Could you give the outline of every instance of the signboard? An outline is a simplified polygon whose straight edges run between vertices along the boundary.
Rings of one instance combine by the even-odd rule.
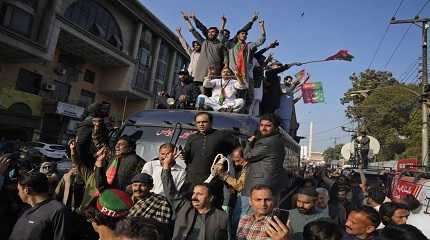
[[[418,164],[418,160],[415,158],[410,158],[406,159],[399,159],[397,163],[397,171],[406,170],[416,171],[417,169]]]
[[[58,102],[57,107],[56,113],[66,116],[79,119],[83,116],[85,109],[82,107],[66,103],[62,102]]]
[[[416,182],[415,182],[413,177],[402,177],[400,180],[400,175],[397,175],[395,180],[394,181],[393,198],[397,198],[397,199],[408,194],[414,194],[417,186]]]

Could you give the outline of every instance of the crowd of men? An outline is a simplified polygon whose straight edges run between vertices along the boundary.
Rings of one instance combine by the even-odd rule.
[[[285,81],[281,81],[278,75],[291,67],[301,63],[283,64],[273,58],[271,54],[266,57],[265,52],[278,46],[279,42],[275,41],[265,48],[258,49],[266,40],[266,28],[263,20],[259,20],[259,37],[253,42],[247,42],[248,33],[259,17],[257,13],[252,16],[251,20],[235,33],[231,39],[230,31],[226,28],[227,18],[222,15],[220,30],[216,27],[207,27],[196,17],[194,13],[189,15],[182,12],[183,17],[188,28],[195,40],[189,45],[182,34],[181,28],[177,28],[176,32],[181,44],[191,59],[189,65],[178,72],[179,81],[174,87],[171,93],[161,92],[158,107],[163,108],[173,107],[175,108],[209,110],[227,112],[233,112],[248,113],[256,116],[260,114],[273,112],[280,108],[280,100],[282,93],[293,96],[295,91],[304,81],[293,80],[291,76],[286,77]],[[174,99],[169,104],[167,98]],[[283,93],[281,88],[289,91]],[[281,82],[285,86],[280,86]]]
[[[413,222],[414,212],[422,205],[411,195],[398,199],[390,200],[382,183],[377,183],[369,186],[362,170],[348,175],[333,176],[324,169],[319,169],[310,173],[288,172],[283,168],[285,153],[279,129],[279,118],[272,113],[261,116],[257,134],[249,138],[243,149],[229,132],[212,128],[212,115],[208,112],[198,112],[194,118],[198,132],[190,136],[182,150],[169,143],[160,145],[158,158],[147,162],[135,155],[133,140],[127,136],[119,137],[112,149],[104,133],[105,126],[101,118],[92,118],[91,141],[94,149],[94,162],[81,158],[77,150],[78,138],[69,141],[70,155],[74,167],[61,177],[54,173],[55,167],[48,163],[39,169],[20,169],[13,165],[14,160],[8,155],[0,156],[0,185],[1,189],[0,226],[1,234],[12,240],[19,239],[157,239],[280,239],[284,240],[373,239],[428,239],[422,232],[429,233],[425,222],[414,220],[414,226],[408,224],[408,216]],[[223,154],[234,168],[234,174],[221,162],[214,164],[214,158],[219,153]],[[53,174],[59,180],[52,182]],[[18,172],[14,181],[14,171]]]
[[[211,94],[204,96],[204,108],[220,111],[240,112],[248,106],[248,113],[262,102],[263,110],[256,133],[242,146],[230,132],[213,128],[213,115],[207,111],[196,112],[195,121],[197,132],[189,136],[183,149],[169,143],[161,144],[157,159],[142,159],[135,153],[135,140],[130,136],[120,136],[113,144],[107,133],[110,126],[103,120],[109,113],[107,103],[100,103],[79,126],[77,136],[68,142],[72,168],[61,176],[53,162],[42,163],[39,169],[23,166],[10,154],[0,155],[0,236],[11,240],[92,239],[146,240],[183,239],[191,240],[262,239],[285,240],[398,240],[427,240],[429,230],[424,221],[417,221],[413,213],[423,206],[411,195],[398,199],[389,199],[386,186],[382,184],[369,184],[362,170],[345,175],[334,176],[322,167],[310,173],[297,169],[289,171],[284,168],[286,153],[282,136],[279,130],[282,120],[274,113],[277,108],[276,96],[258,95],[256,89],[265,85],[270,92],[281,91],[278,74],[293,65],[267,60],[262,53],[268,49],[256,50],[265,40],[266,33],[264,23],[260,20],[260,38],[254,43],[246,43],[247,32],[258,18],[256,14],[232,39],[225,26],[226,18],[222,17],[221,30],[214,27],[207,28],[193,15],[182,14],[196,40],[190,47],[181,39],[191,58],[190,66],[180,72],[181,83],[175,89],[173,96],[181,107],[188,108],[205,92],[205,88],[212,88]],[[193,22],[203,35],[199,35],[193,26]],[[243,90],[242,99],[235,98]],[[215,161],[220,155],[223,161]],[[407,224],[410,219],[415,226]]]

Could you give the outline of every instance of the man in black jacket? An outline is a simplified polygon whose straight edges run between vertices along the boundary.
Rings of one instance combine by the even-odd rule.
[[[225,157],[234,149],[237,144],[236,138],[227,132],[213,129],[212,124],[213,118],[211,114],[206,112],[200,112],[196,114],[195,121],[198,131],[198,132],[190,136],[185,145],[184,150],[184,158],[187,165],[186,168],[186,179],[183,187],[185,191],[191,192],[193,186],[202,183],[207,179],[211,172],[211,167],[214,159],[217,154],[222,153]],[[223,187],[223,183],[218,179],[214,178],[211,183],[214,186],[215,194],[214,206],[220,207],[222,203]]]
[[[27,209],[21,216],[15,225],[9,240],[16,240],[23,239],[30,240],[63,240],[72,239],[72,230],[70,213],[67,211],[66,207],[56,200],[50,200],[48,192],[48,179],[44,174],[35,172],[33,173],[28,173],[21,176],[18,181],[18,194],[23,202],[29,204],[32,208]]]
[[[262,184],[270,186],[274,190],[273,194],[276,205],[279,198],[279,193],[282,189],[281,188],[283,168],[283,164],[285,156],[285,151],[281,135],[279,132],[279,126],[280,122],[278,117],[273,114],[265,114],[260,119],[260,124],[259,131],[256,136],[249,137],[247,145],[244,151],[244,157],[249,163],[247,176],[245,180],[245,185],[241,195],[249,198],[250,191],[253,186]],[[243,214],[250,209],[245,207],[242,213]]]

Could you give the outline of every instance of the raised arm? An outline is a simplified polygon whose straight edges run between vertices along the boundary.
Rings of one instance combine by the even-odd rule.
[[[249,48],[250,46],[251,51],[254,51],[265,42],[266,38],[266,32],[264,22],[265,21],[261,20],[259,21],[260,33],[259,37],[256,42],[250,43]]]
[[[192,52],[192,48],[191,48],[183,37],[181,32],[181,28],[179,26],[176,30],[177,35],[181,45],[186,51],[189,56],[191,56]]]
[[[262,55],[270,49],[275,48],[280,45],[279,44],[279,43],[276,39],[275,41],[269,44],[270,45],[257,51],[254,55],[254,56],[259,57],[257,56]]]
[[[248,32],[252,27],[254,23],[258,18],[258,12],[254,12],[254,13],[249,22],[247,22],[241,29],[240,28],[238,32],[244,31]]]
[[[289,64],[284,64],[280,67],[275,69],[271,69],[266,72],[266,74],[278,74],[283,72],[294,66],[299,66],[302,64],[300,63],[297,62]]]
[[[171,204],[172,208],[175,212],[182,206],[185,201],[183,197],[184,196],[181,196],[176,188],[171,172],[171,166],[174,160],[174,156],[176,155],[176,150],[173,152],[168,153],[165,159],[162,164],[162,169],[161,178],[165,195],[168,200]]]
[[[191,16],[189,17],[192,18],[196,26],[196,28],[200,30],[203,35],[207,37],[207,34],[208,30],[206,26],[197,18],[194,12],[193,12]]]
[[[101,148],[96,154],[95,171],[95,177],[96,187],[99,192],[101,192],[108,187],[107,179],[106,177],[106,173],[104,169],[104,162],[105,162],[107,158],[109,153],[108,152],[105,148]]]
[[[69,146],[71,154],[71,160],[73,164],[77,166],[78,173],[85,183],[87,182],[90,177],[94,174],[94,171],[87,167],[84,163],[79,157],[77,153],[76,145],[76,141],[77,140],[73,139],[69,141]]]
[[[190,17],[186,15],[182,10],[181,13],[187,25],[189,30],[198,42],[202,43],[204,40],[204,39],[195,29],[191,22],[191,21]]]
[[[93,118],[93,122],[92,139],[93,143],[98,151],[100,149],[105,148],[109,149],[109,146],[108,141],[105,137],[103,133],[103,119],[101,118]]]

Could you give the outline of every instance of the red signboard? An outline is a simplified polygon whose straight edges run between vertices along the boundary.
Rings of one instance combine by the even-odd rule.
[[[407,159],[399,159],[397,163],[397,171],[406,170],[416,171],[417,169],[418,164],[418,160],[415,158],[411,158]]]
[[[412,182],[401,180],[400,179],[396,188],[397,195],[400,197],[404,196],[408,194],[414,194],[415,189],[417,185],[416,184],[415,182]]]

